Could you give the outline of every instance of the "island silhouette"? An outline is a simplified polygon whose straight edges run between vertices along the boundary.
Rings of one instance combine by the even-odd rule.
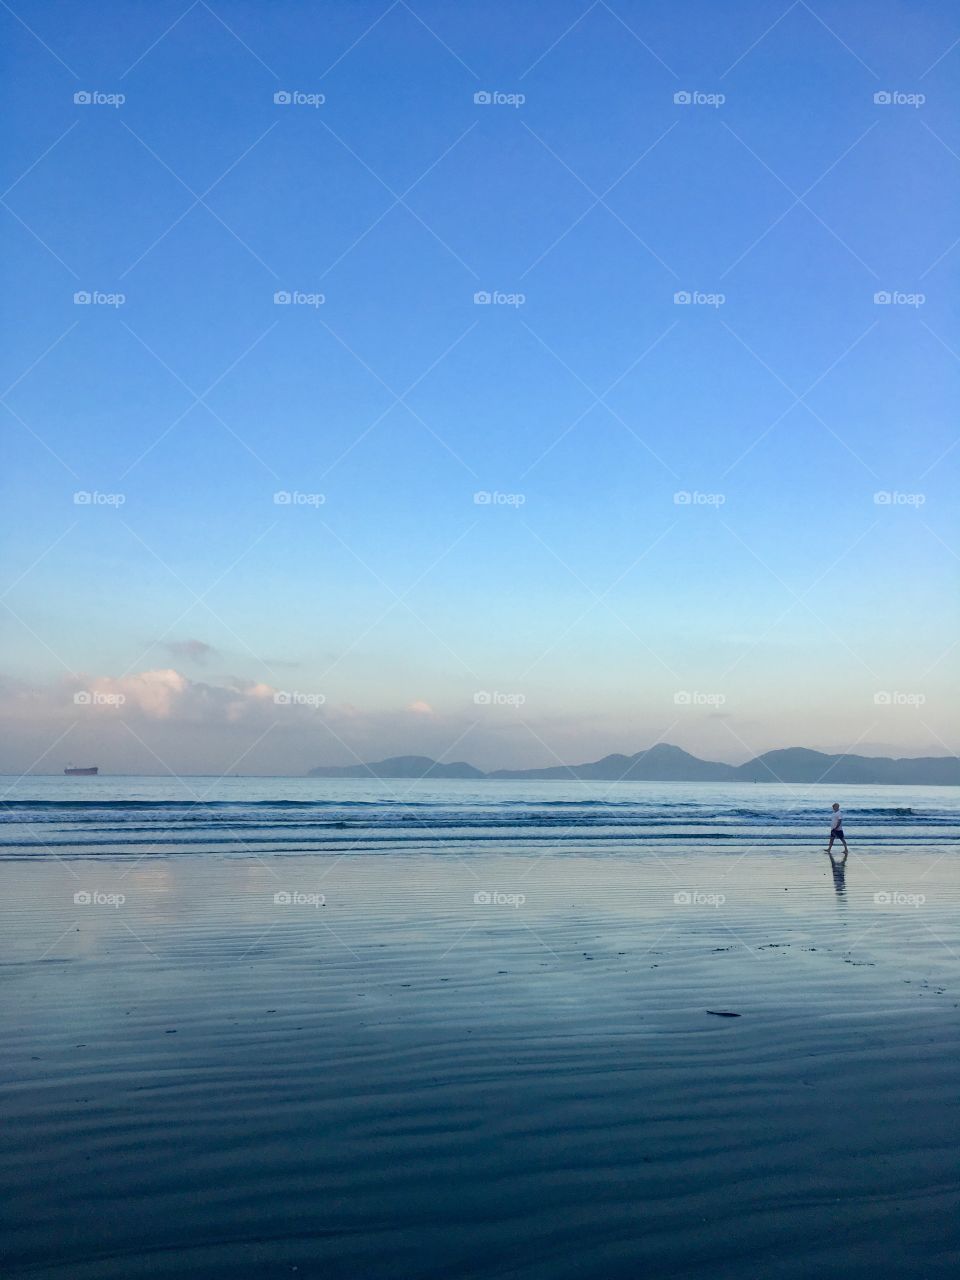
[[[672,744],[660,743],[632,755],[612,754],[593,762],[528,769],[483,771],[465,762],[439,762],[425,756],[399,756],[364,764],[314,767],[306,776],[317,778],[419,778],[477,780],[487,779],[615,781],[805,783],[900,785],[960,785],[960,757],[889,758],[844,754],[832,755],[799,747],[768,751],[739,766],[700,759]]]

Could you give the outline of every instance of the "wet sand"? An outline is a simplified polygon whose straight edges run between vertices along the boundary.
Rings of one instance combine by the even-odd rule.
[[[956,1174],[960,1127],[956,1064],[960,1047],[960,880],[949,855],[890,850],[875,858],[852,855],[841,884],[817,849],[730,857],[694,851],[668,860],[639,850],[614,858],[425,855],[2,863],[3,1105],[9,1123],[0,1161],[5,1274],[38,1277],[513,1277],[760,1276],[941,1277],[960,1264]]]

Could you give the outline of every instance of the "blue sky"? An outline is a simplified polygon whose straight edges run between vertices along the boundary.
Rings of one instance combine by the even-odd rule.
[[[960,344],[955,311],[960,143],[955,91],[960,23],[949,5],[768,4],[204,4],[21,4],[1,14],[9,65],[3,223],[10,337],[4,351],[4,770],[60,769],[65,752],[117,770],[230,772],[283,772],[407,750],[519,766],[639,749],[663,736],[701,754],[736,760],[781,744],[918,752],[952,750],[957,637],[956,414]],[[124,703],[77,706],[75,692],[122,693]],[[277,706],[276,691],[309,693],[321,705]],[[522,704],[477,705],[475,693],[522,694]],[[277,491],[324,498],[277,504]],[[324,299],[276,304],[277,292]]]

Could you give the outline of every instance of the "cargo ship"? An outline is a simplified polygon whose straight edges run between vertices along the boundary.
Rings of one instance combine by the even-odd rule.
[[[79,767],[75,766],[69,766],[64,769],[64,774],[70,776],[98,776],[98,766]]]

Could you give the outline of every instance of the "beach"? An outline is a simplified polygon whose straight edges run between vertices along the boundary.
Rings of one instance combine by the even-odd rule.
[[[582,788],[514,794],[513,822],[490,828],[505,807],[456,784],[378,789],[383,813],[341,828],[343,805],[372,802],[340,783],[303,800],[297,784],[270,818],[229,807],[231,780],[204,802],[157,798],[157,781],[107,781],[96,794],[23,781],[9,806],[3,861],[3,1102],[9,1125],[0,1165],[7,1274],[40,1277],[200,1276],[449,1277],[807,1276],[823,1270],[898,1277],[955,1275],[960,1245],[955,1219],[960,978],[960,883],[948,793],[843,797],[851,854],[839,881],[822,849],[825,822],[795,841],[796,815],[823,811],[824,787],[781,795],[754,786],[756,820],[726,821],[719,805],[670,786],[611,788],[597,822],[550,822],[556,808],[600,800]],[[283,787],[261,779],[245,788],[273,806]]]
[[[16,318],[0,356],[7,421],[0,615],[0,1280],[960,1280],[960,745],[957,738],[958,514],[959,18],[956,4],[685,3],[218,0],[0,0],[7,39],[6,293]]]

